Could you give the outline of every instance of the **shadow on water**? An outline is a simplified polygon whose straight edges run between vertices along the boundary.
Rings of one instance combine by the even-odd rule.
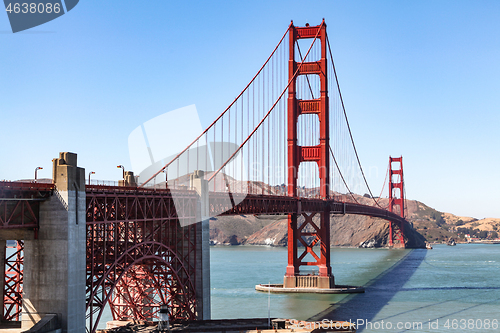
[[[354,322],[361,317],[370,322],[379,312],[394,296],[398,292],[404,290],[403,286],[410,279],[426,256],[428,250],[422,249],[417,249],[410,252],[397,263],[368,282],[365,286],[365,293],[359,294],[352,294],[337,304],[334,304],[324,311],[310,318],[311,321],[316,321],[324,319],[335,320],[353,320]]]

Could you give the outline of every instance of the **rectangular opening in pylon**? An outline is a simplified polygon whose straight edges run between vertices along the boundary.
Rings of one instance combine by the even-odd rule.
[[[393,174],[391,177],[391,182],[394,184],[401,183],[401,176],[398,174]]]
[[[316,74],[305,74],[303,75],[299,75],[296,80],[296,91],[298,100],[311,100],[320,98],[321,87],[320,76]]]
[[[320,134],[320,123],[318,115],[314,114],[303,114],[298,117],[297,126],[297,144],[300,146],[314,146],[319,145],[320,141],[319,132]]]
[[[401,197],[401,192],[399,188],[393,188],[392,191],[392,197],[395,199],[400,199]]]
[[[297,195],[300,197],[312,198],[316,198],[320,196],[320,183],[318,163],[314,162],[302,162],[299,166],[297,184]]]
[[[308,38],[306,39],[297,39],[295,46],[295,60],[297,63],[301,63],[303,59],[306,62],[312,62],[319,61],[321,57],[321,42],[319,38],[316,39],[312,38]],[[309,48],[310,50],[308,54]]]
[[[392,161],[391,164],[391,170],[396,171],[401,170],[401,162],[399,161]]]

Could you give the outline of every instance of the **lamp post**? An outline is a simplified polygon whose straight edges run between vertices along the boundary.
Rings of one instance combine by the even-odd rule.
[[[91,183],[91,175],[96,173],[92,171],[90,173],[89,171],[88,181],[88,185],[92,184]]]
[[[123,172],[123,178],[125,181],[125,169],[123,165],[118,165],[117,168],[122,168]]]
[[[43,169],[42,167],[36,167],[35,170],[35,176],[34,179],[36,183],[37,180],[37,171]]]
[[[168,171],[165,167],[162,171],[165,175],[165,185],[167,189],[168,187]]]

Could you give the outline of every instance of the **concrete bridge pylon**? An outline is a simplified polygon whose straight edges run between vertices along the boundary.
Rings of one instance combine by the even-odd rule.
[[[25,240],[22,313],[22,330],[29,329],[48,314],[56,314],[63,332],[85,332],[86,268],[86,215],[85,169],[77,166],[77,154],[68,152],[62,152],[59,157],[53,160],[53,180],[56,187],[54,195],[40,205],[39,228],[38,235],[33,239]]]

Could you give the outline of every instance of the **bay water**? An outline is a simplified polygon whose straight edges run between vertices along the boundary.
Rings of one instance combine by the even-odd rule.
[[[366,292],[362,294],[340,295],[310,294],[271,294],[271,317],[277,317],[316,321],[327,320],[345,320],[358,324],[358,332],[465,332],[500,331],[500,245],[472,244],[460,244],[456,246],[436,245],[433,250],[405,250],[338,248],[331,248],[331,261],[336,283],[366,287]],[[268,317],[268,294],[255,291],[255,284],[282,283],[287,260],[286,248],[251,246],[211,247],[212,319]]]

